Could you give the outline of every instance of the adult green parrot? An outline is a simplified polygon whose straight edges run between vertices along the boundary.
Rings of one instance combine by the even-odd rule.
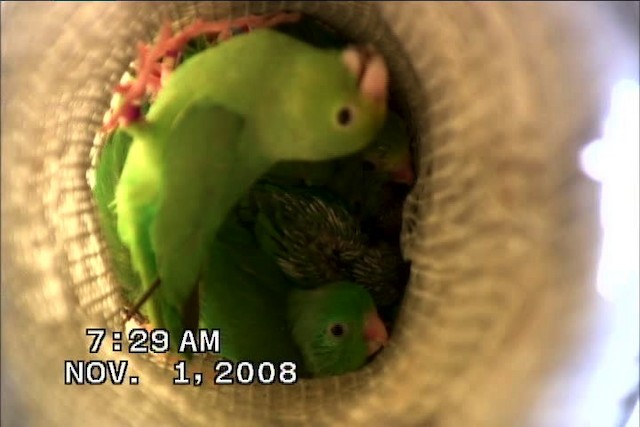
[[[287,187],[264,183],[256,185],[252,190],[250,202],[237,206],[238,216],[246,227],[253,227],[256,238],[260,246],[300,288],[314,288],[328,282],[347,280],[361,284],[370,292],[378,306],[385,306],[398,301],[406,282],[408,273],[407,265],[403,260],[398,246],[381,243],[373,245],[361,230],[359,223],[347,209],[341,199],[328,191],[304,187]]]
[[[181,336],[185,328],[195,329],[198,316],[186,317],[192,312],[187,305],[197,299],[197,285],[204,265],[210,258],[209,249],[227,213],[256,180],[277,162],[287,160],[324,160],[352,154],[366,146],[377,133],[385,120],[388,73],[382,57],[367,50],[349,48],[342,51],[319,49],[270,29],[260,29],[249,33],[236,36],[191,58],[176,69],[151,106],[145,121],[132,123],[121,129],[134,138],[115,195],[118,235],[130,251],[132,264],[146,289],[160,282],[159,290],[150,297],[149,318],[155,327],[168,329],[173,336]]]
[[[370,295],[361,286],[351,282],[328,283],[313,290],[296,289],[267,255],[258,248],[251,232],[236,223],[231,214],[220,230],[210,253],[210,260],[205,266],[200,294],[200,328],[219,328],[221,336],[221,355],[236,361],[270,361],[275,363],[289,361],[296,363],[300,372],[306,376],[320,376],[337,375],[352,371],[364,365],[368,357],[376,352],[387,342],[388,333],[378,315]]]

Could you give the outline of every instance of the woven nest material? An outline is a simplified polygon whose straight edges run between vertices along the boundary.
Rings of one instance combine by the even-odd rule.
[[[113,3],[2,4],[2,413],[8,425],[217,425],[378,425],[423,426],[578,425],[573,397],[593,339],[590,328],[597,318],[593,281],[597,251],[597,188],[580,173],[577,155],[582,145],[596,137],[615,68],[617,35],[603,5],[556,3],[355,3],[351,2]],[[406,203],[402,239],[403,252],[412,262],[411,278],[398,324],[388,348],[364,370],[342,377],[301,382],[292,386],[173,386],[174,374],[138,356],[110,352],[107,344],[99,354],[89,355],[85,327],[105,325],[113,328],[122,303],[110,267],[86,178],[93,141],[109,102],[112,89],[135,55],[135,41],[151,39],[166,18],[184,26],[197,16],[212,20],[283,9],[303,11],[324,20],[353,40],[373,42],[387,58],[392,74],[392,89],[408,113],[418,137],[418,180]],[[139,375],[140,385],[63,386],[63,360],[121,359],[130,361],[128,375]]]

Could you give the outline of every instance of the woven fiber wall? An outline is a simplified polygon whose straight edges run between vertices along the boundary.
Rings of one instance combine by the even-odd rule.
[[[192,425],[309,425],[426,426],[577,425],[572,400],[597,317],[593,280],[597,250],[597,188],[580,173],[577,156],[581,146],[596,137],[615,69],[618,35],[604,5],[581,3],[357,3],[353,2],[153,3],[75,3],[2,4],[2,413],[8,425]],[[150,39],[166,18],[186,24],[196,16],[212,19],[285,8],[314,14],[356,41],[373,41],[387,58],[392,72],[392,88],[408,110],[418,137],[418,181],[405,206],[403,252],[412,262],[412,274],[398,325],[388,348],[366,369],[344,377],[300,382],[295,385],[173,387],[172,373],[143,358],[107,351],[89,356],[85,326],[119,326],[113,321],[121,305],[86,179],[94,137],[108,105],[111,90],[135,54],[135,41]],[[140,385],[63,386],[63,361],[89,358],[130,360],[129,375],[139,375]]]

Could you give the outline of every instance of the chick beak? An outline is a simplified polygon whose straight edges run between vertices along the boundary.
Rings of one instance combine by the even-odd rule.
[[[392,181],[397,183],[409,185],[413,185],[415,180],[415,174],[411,162],[410,158],[405,158],[397,168],[391,171],[390,176]]]
[[[387,97],[387,90],[389,77],[387,67],[383,57],[379,54],[370,46],[364,47],[348,47],[343,53],[342,57],[343,61],[349,70],[357,77],[362,94],[377,104],[386,105]]]
[[[364,334],[368,347],[368,355],[370,356],[376,353],[382,347],[386,345],[388,341],[388,334],[385,326],[375,310],[366,316]]]

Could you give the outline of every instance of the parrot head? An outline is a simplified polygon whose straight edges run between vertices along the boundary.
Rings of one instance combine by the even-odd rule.
[[[273,96],[263,116],[265,127],[270,126],[271,130],[265,138],[269,140],[264,145],[272,157],[282,160],[321,161],[349,155],[361,150],[371,142],[384,123],[387,107],[388,70],[383,57],[369,48],[348,47],[342,51],[312,48],[300,51],[287,62],[286,82],[281,81],[278,85],[286,85],[290,90],[273,89],[269,91]],[[275,122],[278,129],[272,129]]]
[[[344,374],[362,367],[370,356],[376,353],[388,340],[388,333],[376,310],[371,297],[366,290],[356,283],[348,282],[336,282],[313,290],[296,290],[291,293],[289,303],[289,316],[294,339],[302,354],[306,370],[313,376],[327,376]]]
[[[410,139],[402,119],[394,113],[389,112],[384,125],[371,144],[363,150],[362,155],[366,165],[369,165],[374,170],[388,174],[391,181],[403,184],[412,185],[415,179],[410,148]]]

